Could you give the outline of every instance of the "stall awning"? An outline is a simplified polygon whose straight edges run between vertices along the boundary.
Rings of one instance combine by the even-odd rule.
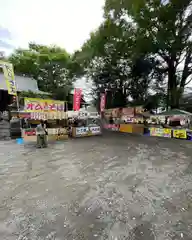
[[[182,110],[178,109],[171,109],[173,110],[166,111],[156,115],[159,116],[182,116],[180,115],[192,116],[192,113]]]

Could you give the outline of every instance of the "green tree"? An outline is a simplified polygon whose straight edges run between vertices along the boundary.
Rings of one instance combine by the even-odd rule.
[[[68,100],[69,94],[73,87],[73,80],[74,80],[72,72],[74,68],[70,55],[63,49],[59,47],[55,46],[47,46],[30,43],[28,49],[18,49],[10,56],[9,60],[14,66],[15,74],[21,75],[33,78],[37,80],[40,90],[51,93],[53,98],[60,100]]]
[[[112,20],[108,19],[102,23],[98,30],[90,34],[90,38],[83,46],[81,50],[75,54],[75,58],[81,64],[81,68],[84,69],[83,74],[85,74],[87,78],[92,80],[94,85],[93,91],[95,94],[96,99],[95,100],[97,107],[101,93],[107,90],[107,108],[116,107],[122,107],[126,105],[127,101],[127,91],[129,87],[128,81],[129,83],[130,65],[131,65],[130,58],[131,54],[130,50],[132,45],[133,40],[132,27],[127,25],[125,29],[124,21],[120,26],[116,26]],[[126,29],[130,28],[128,32]]]
[[[192,79],[192,42],[191,38],[192,28],[192,7],[191,9],[192,1],[190,0],[169,0],[167,4],[163,4],[163,1],[157,0],[124,0],[120,1],[116,0],[106,0],[105,9],[105,16],[118,25],[123,19],[128,22],[131,22],[135,29],[135,43],[132,52],[136,57],[140,54],[148,55],[159,61],[159,67],[167,80],[167,104],[172,108],[179,107],[180,102],[179,101],[184,91],[185,87]]]
[[[163,80],[163,76],[162,71],[159,67],[159,62],[148,55],[141,52],[134,52],[135,46],[136,29],[132,24],[122,19],[120,20],[119,24],[109,18],[99,27],[99,29],[90,35],[90,39],[84,44],[81,50],[75,54],[76,60],[80,62],[82,70],[83,68],[85,70],[81,72],[86,75],[88,79],[92,79],[94,84],[93,92],[95,105],[99,107],[100,94],[106,90],[107,90],[107,97],[106,106],[107,108],[118,107],[123,107],[127,105],[127,103],[134,105],[144,105],[148,103],[148,97],[150,97],[150,91],[151,87],[155,93],[159,94]],[[129,98],[132,98],[131,102],[127,102]],[[156,79],[159,81],[154,81]]]

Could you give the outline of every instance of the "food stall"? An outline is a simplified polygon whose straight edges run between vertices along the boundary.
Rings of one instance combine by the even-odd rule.
[[[65,102],[48,99],[26,98],[24,100],[24,106],[23,111],[20,111],[18,116],[18,112],[17,115],[21,122],[21,128],[22,138],[23,138],[25,142],[36,142],[36,127],[40,122],[42,120],[46,121],[48,135],[47,137],[48,142],[59,140],[63,140],[68,138],[67,124],[68,124],[66,108],[67,110],[67,103]],[[12,117],[14,117],[14,113],[12,113]]]
[[[120,115],[119,117],[120,111],[120,109],[119,108],[116,108],[112,109],[105,109],[104,113],[103,114],[103,119],[104,123],[103,125],[104,129],[106,129],[112,131],[119,131],[120,126],[119,123]]]
[[[192,138],[192,131],[191,127],[192,117],[192,113],[177,109],[173,109],[173,110],[163,112],[159,114],[151,116],[149,120],[148,119],[149,131],[150,136],[162,137],[171,138],[184,139],[191,140]]]
[[[134,133],[143,134],[144,130],[144,121],[145,117],[144,114],[143,110],[144,111],[142,107],[129,107],[125,108],[121,108],[107,109],[104,111],[104,119],[103,117],[104,123],[104,128],[113,131],[119,131],[125,133]]]
[[[98,114],[94,113],[86,112],[88,111],[84,110],[78,112],[78,117],[75,118],[72,124],[72,137],[76,137],[74,138],[81,137],[92,136],[101,135],[101,128],[99,123],[100,117]]]
[[[143,111],[142,107],[130,107],[128,108],[122,108],[120,114],[120,127],[119,131],[121,132],[128,133],[132,133],[143,134],[144,132],[144,109]]]

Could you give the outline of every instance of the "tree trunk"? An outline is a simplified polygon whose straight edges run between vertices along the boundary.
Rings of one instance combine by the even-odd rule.
[[[168,66],[169,64],[168,75],[168,95],[169,99],[168,104],[169,105],[171,109],[178,108],[179,108],[178,90],[177,87],[176,70],[176,69],[174,65],[174,61],[172,60],[171,59],[169,63]]]

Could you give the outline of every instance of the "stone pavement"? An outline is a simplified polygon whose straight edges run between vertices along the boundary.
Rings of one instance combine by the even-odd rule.
[[[192,240],[192,143],[184,141],[134,136],[128,136],[112,133],[104,136],[72,140],[61,144],[50,145],[48,149],[42,149],[38,150],[32,147],[25,147],[17,145],[12,141],[0,142],[0,240],[87,240],[98,239],[121,240],[125,239],[132,240],[163,240],[176,239]]]

